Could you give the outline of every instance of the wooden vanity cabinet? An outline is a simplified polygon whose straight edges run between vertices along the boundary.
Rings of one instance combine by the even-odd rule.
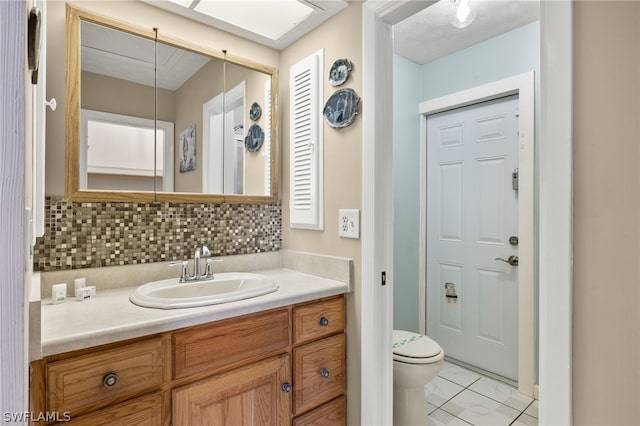
[[[337,296],[306,303],[232,318],[143,338],[52,356],[32,363],[31,396],[31,412],[58,412],[60,418],[66,414],[71,417],[71,425],[199,425],[204,424],[227,425],[312,425],[335,426],[345,424],[345,373],[344,296]]]

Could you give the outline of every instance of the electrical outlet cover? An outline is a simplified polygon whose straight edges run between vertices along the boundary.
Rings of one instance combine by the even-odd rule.
[[[339,236],[349,238],[359,239],[359,210],[355,209],[339,209]]]

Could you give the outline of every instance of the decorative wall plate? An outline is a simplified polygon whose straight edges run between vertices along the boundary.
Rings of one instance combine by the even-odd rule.
[[[344,83],[347,79],[352,69],[352,64],[349,60],[345,58],[346,59],[339,59],[334,62],[330,70],[329,81],[332,86],[338,86]]]
[[[259,150],[264,140],[265,135],[263,131],[259,125],[253,124],[249,129],[247,136],[246,135],[244,144],[246,149],[251,152],[255,152]]]
[[[348,88],[336,91],[327,101],[323,110],[323,114],[329,126],[335,128],[340,128],[348,126],[353,122],[358,112],[358,104],[359,98],[353,89]]]
[[[261,117],[262,111],[260,106],[257,102],[253,102],[250,108],[249,116],[252,121],[256,121],[257,120]]]

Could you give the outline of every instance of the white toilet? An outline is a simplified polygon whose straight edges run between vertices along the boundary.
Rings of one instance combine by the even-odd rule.
[[[440,346],[428,336],[400,330],[393,330],[393,364],[394,398],[394,426],[425,426],[427,421],[425,394],[424,390],[425,384],[434,379],[443,367],[444,352]]]

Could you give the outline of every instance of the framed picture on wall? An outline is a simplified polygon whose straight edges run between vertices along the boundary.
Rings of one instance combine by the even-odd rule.
[[[180,173],[191,171],[196,169],[196,126],[194,124],[181,132],[179,140],[180,164],[179,169]]]

